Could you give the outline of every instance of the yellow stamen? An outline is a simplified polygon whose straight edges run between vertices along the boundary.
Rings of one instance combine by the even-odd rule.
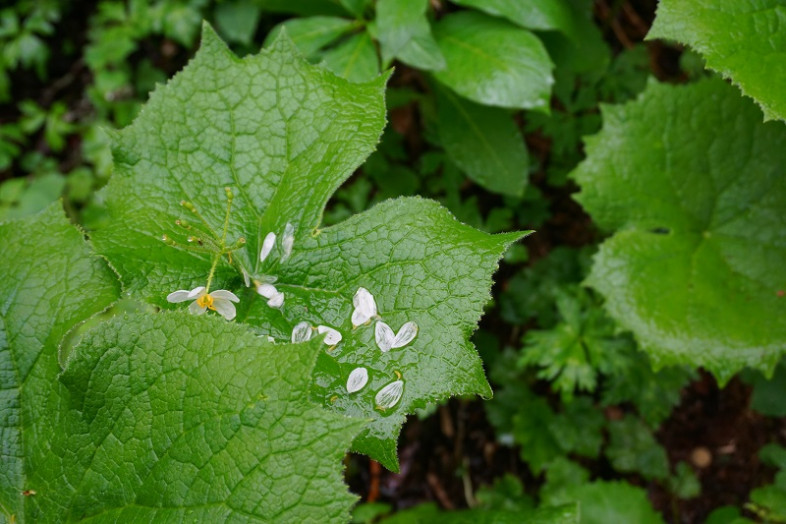
[[[197,303],[200,307],[204,308],[208,308],[215,311],[213,304],[213,297],[209,294],[205,294],[197,299]]]

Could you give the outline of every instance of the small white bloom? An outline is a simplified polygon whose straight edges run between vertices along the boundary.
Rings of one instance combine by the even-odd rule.
[[[377,408],[383,409],[389,409],[396,405],[402,397],[404,384],[402,380],[397,380],[382,388],[375,396],[375,401]]]
[[[393,331],[385,322],[378,321],[375,326],[375,336],[376,342],[382,352],[386,352],[391,349],[395,349],[403,347],[411,342],[416,336],[418,332],[418,327],[416,323],[409,321],[402,326],[396,335]]]
[[[275,244],[276,238],[276,234],[272,232],[269,232],[264,239],[260,252],[260,262],[264,262],[270,253]]]
[[[232,292],[225,290],[217,290],[206,294],[204,285],[190,290],[178,290],[172,293],[167,296],[167,301],[171,303],[177,303],[189,300],[194,300],[188,309],[190,313],[197,315],[205,313],[208,309],[216,311],[226,319],[231,320],[235,318],[236,314],[236,310],[233,302],[239,302],[239,298]]]
[[[358,367],[353,370],[350,374],[348,378],[346,386],[348,393],[353,393],[358,391],[365,387],[368,381],[368,372],[366,368],[362,367]]]
[[[377,307],[373,295],[366,289],[360,286],[353,298],[353,302],[354,308],[351,319],[353,328],[366,323],[372,318],[377,316]]]
[[[298,343],[307,341],[311,339],[313,334],[313,330],[308,322],[303,321],[294,326],[291,337],[291,343]]]
[[[284,302],[284,293],[278,291],[272,284],[266,283],[258,285],[256,290],[258,294],[268,299],[267,303],[269,307],[276,308],[280,308]]]
[[[331,346],[338,344],[342,340],[342,336],[340,332],[330,327],[321,325],[317,327],[318,334],[326,334],[324,339],[324,343]]]
[[[290,256],[292,252],[294,241],[294,226],[289,222],[287,222],[284,232],[282,240],[282,250],[283,252],[280,259],[282,263],[286,261]]]

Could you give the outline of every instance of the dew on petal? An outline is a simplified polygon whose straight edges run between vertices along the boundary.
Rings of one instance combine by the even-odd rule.
[[[269,232],[263,241],[262,247],[260,251],[260,262],[264,262],[270,253],[274,245],[276,240],[276,236],[274,232]]]
[[[304,321],[294,326],[291,336],[291,342],[294,343],[306,342],[312,338],[313,332],[309,323]]]
[[[321,325],[317,327],[318,333],[322,334],[326,334],[324,339],[324,343],[331,346],[337,344],[342,340],[342,336],[340,332],[330,327]]]
[[[353,302],[354,308],[351,320],[354,327],[364,324],[377,315],[377,307],[373,295],[366,289],[360,286],[353,298]]]
[[[358,391],[362,389],[367,384],[368,380],[368,372],[366,368],[362,367],[358,367],[353,370],[350,374],[348,378],[346,386],[348,393],[353,393]]]
[[[260,295],[266,298],[271,298],[278,293],[277,289],[272,284],[265,283],[257,285],[256,292]]]
[[[375,396],[375,401],[377,408],[383,409],[388,409],[394,407],[402,397],[404,384],[402,380],[397,380],[382,388]]]
[[[279,308],[283,306],[284,302],[285,296],[283,292],[277,292],[272,296],[271,296],[267,302],[267,305],[272,308]]]
[[[287,222],[286,224],[282,241],[282,254],[280,260],[283,264],[291,255],[294,243],[294,227],[291,223]]]
[[[388,352],[393,346],[395,335],[392,329],[384,322],[378,321],[375,326],[375,336],[376,342],[382,352]]]
[[[403,325],[395,336],[393,341],[392,348],[400,348],[410,343],[417,336],[418,330],[418,325],[414,322],[410,321]]]

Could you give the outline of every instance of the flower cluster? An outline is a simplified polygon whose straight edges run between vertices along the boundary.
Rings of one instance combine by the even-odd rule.
[[[207,294],[205,286],[201,286],[190,290],[178,290],[169,294],[166,298],[169,303],[178,303],[190,300],[193,300],[188,309],[190,313],[197,315],[201,315],[209,309],[217,312],[227,320],[233,320],[236,315],[236,309],[233,303],[239,302],[239,298],[232,292],[225,290],[216,290]]]

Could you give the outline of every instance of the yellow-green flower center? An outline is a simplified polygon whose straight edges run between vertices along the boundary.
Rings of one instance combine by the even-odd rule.
[[[197,303],[200,307],[205,308],[214,309],[213,304],[213,297],[209,294],[205,294],[197,299]]]

